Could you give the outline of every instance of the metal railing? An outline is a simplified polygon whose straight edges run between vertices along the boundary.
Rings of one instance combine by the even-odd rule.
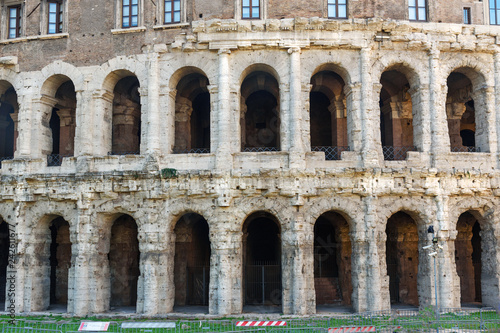
[[[210,152],[210,148],[202,148],[186,149],[174,148],[173,151],[174,154],[209,154]]]
[[[246,147],[242,149],[242,152],[276,152],[280,151],[280,149],[276,147]]]
[[[53,154],[49,155],[47,155],[47,166],[51,167],[56,166],[61,166],[63,160],[64,159],[62,158],[74,156],[72,155]]]
[[[0,170],[1,168],[1,162],[4,161],[11,160],[15,157],[11,156],[3,156],[5,157],[0,157]]]
[[[325,160],[340,160],[341,158],[341,153],[344,151],[350,151],[350,147],[348,146],[313,146],[312,148],[311,146],[311,151],[316,152],[324,152],[325,154]]]
[[[139,321],[132,319],[120,320],[119,322],[111,321],[107,332],[126,333],[189,333],[210,332],[214,333],[257,332],[304,332],[327,332],[332,328],[332,332],[353,331],[348,328],[374,326],[377,332],[437,332],[500,332],[500,315],[492,308],[484,308],[470,309],[454,308],[440,309],[438,319],[432,307],[419,310],[389,310],[350,314],[330,314],[324,317],[310,317],[302,318],[274,319],[287,322],[285,326],[237,326],[239,319],[203,320],[194,319],[190,320],[159,320]],[[77,333],[81,322],[104,321],[109,322],[109,319],[77,320],[68,319],[52,320],[37,320],[18,319],[13,323],[7,318],[0,318],[0,329],[2,333]],[[243,319],[247,321],[253,319]]]
[[[246,278],[245,283],[245,303],[249,305],[276,305],[281,304],[281,266],[275,263],[257,263],[253,265],[245,265]]]
[[[472,146],[459,146],[455,147],[451,147],[451,152],[467,152],[469,153],[474,152],[481,152],[481,151],[480,147]]]
[[[109,155],[116,155],[120,156],[127,155],[140,155],[140,151],[112,151],[107,154]]]
[[[382,147],[384,158],[384,160],[405,160],[407,156],[407,152],[410,151],[417,151],[417,148],[414,146],[384,146]]]

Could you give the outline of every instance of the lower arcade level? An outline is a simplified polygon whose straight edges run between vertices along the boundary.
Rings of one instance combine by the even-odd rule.
[[[245,174],[217,174],[208,172],[117,172],[113,174],[49,175],[3,177],[0,192],[0,302],[5,302],[6,309],[14,304],[16,314],[58,309],[76,315],[122,311],[148,315],[169,314],[181,307],[205,307],[207,313],[215,315],[240,314],[250,306],[262,306],[286,314],[314,314],[318,307],[339,306],[350,307],[354,311],[381,310],[400,305],[421,306],[433,305],[435,301],[434,287],[437,283],[439,305],[443,307],[470,305],[497,306],[499,301],[498,204],[496,175],[474,172],[449,174],[429,171],[403,170],[392,172],[386,170],[356,171],[262,171]],[[432,252],[436,252],[437,281],[434,277]]]

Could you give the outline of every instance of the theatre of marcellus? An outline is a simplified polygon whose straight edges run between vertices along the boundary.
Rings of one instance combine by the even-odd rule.
[[[282,314],[314,315],[318,307],[343,306],[358,312],[389,309],[393,306],[430,306],[437,298],[441,307],[498,306],[500,297],[500,27],[500,0],[169,0],[0,0],[0,302],[22,314],[59,309],[78,316],[115,311],[130,311],[147,316],[169,314],[186,307],[206,307],[206,313],[219,316],[242,313],[253,306],[270,308]],[[432,251],[437,264],[435,279]]]

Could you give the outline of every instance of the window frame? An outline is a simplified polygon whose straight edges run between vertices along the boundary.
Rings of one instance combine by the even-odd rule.
[[[471,11],[471,7],[463,7],[463,14],[464,24],[472,24],[472,18]]]
[[[47,3],[47,34],[58,34],[63,33],[64,29],[64,23],[65,21],[64,16],[65,10],[63,0],[48,0]],[[51,22],[50,16],[52,12],[51,13],[50,7],[51,9],[51,4],[55,4],[56,6],[56,18],[55,22]],[[51,24],[54,24],[56,28],[55,27],[55,32],[51,32],[50,28]]]
[[[141,14],[140,5],[141,5],[140,0],[127,0],[122,0],[120,5],[120,28],[123,29],[129,29],[138,28],[140,25],[140,12]],[[133,5],[137,7],[137,12],[134,16],[132,9]],[[126,17],[127,17],[129,21],[128,26],[125,26],[124,19]],[[130,7],[128,9],[129,13],[128,16],[124,14],[125,10],[126,7]],[[136,17],[136,24],[134,25],[132,24],[133,20],[133,17]],[[133,4],[134,1],[137,3]]]
[[[21,37],[23,29],[22,30],[23,19],[22,14],[23,16],[22,4],[12,4],[14,5],[9,5],[7,8],[7,39],[13,39]],[[16,9],[16,15],[15,20],[16,18],[15,36],[11,38],[11,29],[12,31],[11,21],[12,17],[11,16],[11,11],[12,9]]]
[[[488,8],[489,22],[490,25],[500,25],[500,6],[497,7],[496,0],[489,0]],[[494,17],[494,23],[492,20]],[[493,7],[492,5],[493,3]]]
[[[348,0],[327,0],[326,3],[326,8],[327,18],[330,19],[347,19],[348,17]],[[339,11],[339,7],[341,7],[342,6],[346,7],[345,8],[345,16],[340,16],[338,15]],[[332,16],[330,14],[330,10],[329,10],[332,5],[334,6],[336,15]],[[344,4],[339,4],[339,1],[344,1]]]
[[[262,10],[261,1],[259,0],[241,0],[241,19],[246,20],[260,20],[262,16]],[[253,11],[254,7],[258,9],[258,16],[253,16]],[[245,8],[248,8],[249,15],[248,17],[244,17]],[[259,4],[258,5],[254,5],[254,1],[255,1]],[[245,6],[245,2],[248,2],[248,6]]]
[[[178,24],[183,22],[183,6],[183,1],[181,0],[161,0],[163,5],[163,11],[162,9],[163,17],[163,24],[167,25],[172,24]],[[171,10],[167,12],[167,2],[171,2]],[[176,3],[180,4],[178,10],[175,10],[175,3]],[[170,22],[167,22],[167,14],[170,13]],[[178,13],[178,20],[175,20],[175,14]]]
[[[428,1],[426,0],[408,0],[408,15],[409,21],[418,22],[427,22],[428,20]],[[419,15],[419,11],[420,9],[424,9],[425,16],[424,19],[420,18]],[[412,18],[410,12],[413,7],[415,10],[415,18]],[[419,3],[420,1],[424,1],[424,6],[420,6]],[[409,3],[413,1],[415,5],[413,6]]]

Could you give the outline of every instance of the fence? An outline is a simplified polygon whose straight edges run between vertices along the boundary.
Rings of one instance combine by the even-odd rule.
[[[323,332],[328,333],[369,332],[415,332],[428,333],[435,332],[445,333],[500,332],[500,316],[493,308],[471,309],[457,309],[440,309],[438,321],[435,314],[430,308],[421,311],[399,310],[370,312],[354,314],[337,314],[327,317],[317,317],[280,319],[278,323],[286,322],[286,326],[248,326],[248,319],[244,320],[247,326],[236,325],[241,319],[207,320],[152,320],[148,321],[131,319],[119,322],[111,322],[106,332],[123,333],[196,333],[200,332],[215,333],[244,333],[257,332],[280,333],[304,333]],[[77,333],[82,320],[76,319],[48,320],[36,320],[20,319],[10,324],[8,318],[0,318],[0,325],[1,333]],[[277,323],[268,321],[260,321],[258,325]],[[108,321],[104,319],[84,320],[85,321]]]
[[[350,151],[350,147],[348,146],[313,146],[312,148],[311,146],[311,151],[316,152],[324,152],[325,154],[325,160],[340,160],[341,158],[341,153],[344,151]]]

